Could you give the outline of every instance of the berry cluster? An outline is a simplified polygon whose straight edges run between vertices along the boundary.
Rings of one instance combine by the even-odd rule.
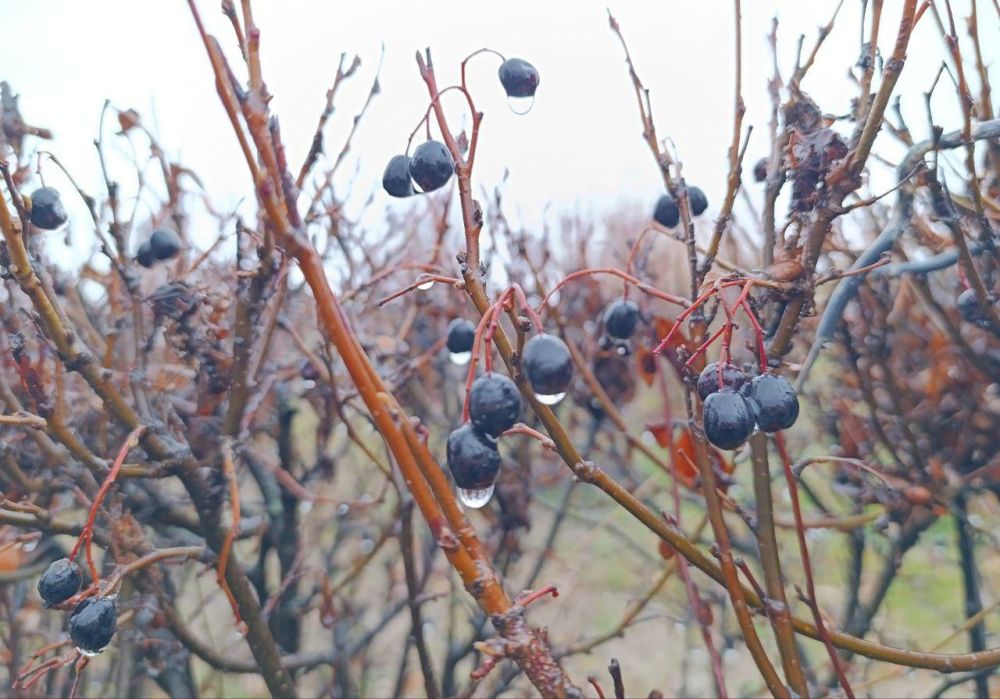
[[[742,445],[756,429],[770,434],[791,427],[798,417],[799,403],[795,390],[785,378],[768,371],[751,378],[733,364],[712,362],[701,373],[697,381],[697,390],[703,401],[703,424],[706,436],[712,444],[723,449],[735,449]]]
[[[88,656],[98,655],[110,642],[115,632],[117,623],[117,606],[114,598],[96,595],[82,600],[74,607],[69,618],[69,630],[70,638],[81,653]],[[45,607],[50,608],[65,604],[80,592],[83,580],[80,568],[74,561],[68,558],[62,558],[51,563],[39,579],[37,588]]]
[[[30,221],[37,228],[47,230],[56,230],[67,222],[68,216],[62,203],[59,191],[51,187],[42,187],[35,190],[30,197],[31,204],[30,215]]]
[[[428,193],[441,188],[447,184],[455,170],[455,161],[445,144],[430,138],[428,128],[428,139],[414,149],[412,156],[407,153],[392,156],[384,169],[382,183],[384,191],[393,197],[404,198],[412,196],[417,192]],[[530,63],[518,58],[504,59],[499,71],[499,79],[508,97],[512,110],[520,114],[526,113],[530,108],[540,80],[538,72]],[[463,62],[463,85],[446,89],[458,89],[468,94],[464,85],[464,66]],[[428,119],[430,107],[418,127]]]
[[[668,193],[660,196],[655,206],[653,215],[654,221],[667,228],[673,228],[680,222],[680,211],[677,201]],[[692,186],[687,188],[687,196],[691,211],[694,216],[699,216],[707,210],[708,206],[707,197],[699,187]]]
[[[181,248],[181,240],[176,232],[168,228],[162,228],[154,231],[148,241],[143,242],[139,247],[136,253],[136,261],[144,267],[150,268],[158,261],[168,260],[176,256]]]

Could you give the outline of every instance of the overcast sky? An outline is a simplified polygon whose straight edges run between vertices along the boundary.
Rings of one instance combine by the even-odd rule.
[[[477,2],[361,2],[305,0],[257,0],[256,19],[261,28],[264,71],[292,163],[299,164],[306,151],[341,52],[360,55],[363,67],[337,98],[338,110],[327,131],[328,150],[335,154],[372,80],[382,42],[386,46],[381,91],[358,133],[346,175],[358,168],[355,202],[377,188],[385,161],[401,150],[428,101],[413,58],[416,49],[431,46],[441,85],[456,81],[460,58],[484,46],[534,62],[542,78],[534,109],[523,118],[510,113],[496,76],[498,60],[485,54],[473,62],[469,77],[479,108],[486,112],[477,164],[477,183],[490,186],[510,169],[507,197],[529,225],[537,225],[546,204],[601,212],[625,199],[651,205],[659,191],[659,177],[644,142],[621,48],[609,30],[605,3],[588,0]],[[103,99],[141,111],[172,155],[199,173],[216,203],[227,207],[252,194],[248,174],[214,89],[212,73],[185,2],[181,0],[0,0],[0,74],[20,95],[25,119],[54,130],[57,139],[48,145],[88,187],[97,192],[100,180],[92,144]],[[650,88],[659,134],[672,139],[683,159],[688,180],[708,192],[713,212],[724,189],[733,110],[734,26],[731,1],[611,2],[644,82]],[[836,6],[835,0],[748,0],[743,3],[745,123],[756,127],[747,165],[767,152],[767,80],[771,73],[767,35],[772,17],[778,15],[782,73],[789,74],[799,34],[805,34],[807,51]],[[804,86],[827,113],[844,114],[857,91],[846,75],[859,53],[860,0],[846,0],[836,26]],[[918,25],[899,88],[914,132],[921,138],[926,131],[922,97],[946,51],[930,16]],[[200,0],[201,14],[236,64],[233,36],[216,0]],[[1000,51],[993,6],[981,2],[981,23],[993,40],[984,42],[993,70]],[[889,0],[883,17],[880,47],[890,52],[901,2]],[[959,127],[954,90],[942,90],[937,113],[947,128]],[[461,98],[446,104],[455,124],[461,123]],[[378,190],[375,209],[399,206]],[[897,155],[886,138],[882,153]],[[956,9],[964,14],[969,3],[959,0]]]

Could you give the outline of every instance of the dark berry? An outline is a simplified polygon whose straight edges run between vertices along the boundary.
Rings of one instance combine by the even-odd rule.
[[[753,172],[754,178],[756,182],[760,183],[765,181],[767,176],[768,158],[762,158],[754,164]]]
[[[476,329],[476,325],[467,319],[461,318],[455,318],[450,323],[447,329],[447,348],[449,352],[457,354],[472,351],[474,345]]]
[[[679,209],[675,200],[668,194],[663,194],[658,200],[655,207],[653,217],[656,222],[667,228],[671,228],[677,225],[679,221]]]
[[[155,263],[157,259],[152,249],[150,242],[146,241],[141,244],[137,250],[136,255],[136,261],[142,266],[148,268],[152,267]]]
[[[635,302],[622,298],[614,301],[606,308],[603,318],[605,332],[611,337],[619,339],[627,339],[631,337],[636,327],[639,317],[639,308]]]
[[[109,597],[98,597],[94,596],[82,601],[71,614],[69,621],[69,631],[71,639],[78,649],[92,653],[98,653],[108,646],[112,639],[116,629],[117,617],[117,609],[115,600]]]
[[[523,369],[537,396],[550,396],[565,393],[570,383],[573,371],[572,360],[568,347],[560,338],[546,333],[542,333],[532,338],[525,344],[521,360]]]
[[[791,427],[795,422],[799,413],[799,402],[794,388],[784,377],[768,372],[753,378],[749,385],[743,389],[755,414],[758,428],[765,432],[774,432]]]
[[[703,423],[706,436],[713,445],[722,449],[735,449],[742,445],[753,432],[755,422],[753,413],[748,402],[741,394],[729,389],[723,389],[708,396],[703,405]]]
[[[41,229],[54,230],[66,223],[68,216],[62,203],[59,192],[51,187],[42,187],[35,190],[31,197],[31,203],[30,220],[33,225]]]
[[[414,192],[410,175],[410,158],[406,155],[396,155],[391,158],[384,171],[382,182],[383,189],[391,196],[401,198],[412,196]]]
[[[699,216],[708,208],[708,201],[706,195],[699,187],[693,186],[687,188],[687,193],[691,211],[694,216]]]
[[[447,444],[447,462],[457,487],[467,490],[482,490],[490,487],[495,482],[501,466],[501,459],[495,444],[489,442],[475,431],[471,424],[467,423],[453,431],[449,436]]]
[[[699,376],[697,382],[698,393],[702,400],[719,390],[718,362],[712,362],[706,366]],[[738,391],[746,382],[748,378],[745,373],[732,364],[725,364],[722,370],[722,387]]]
[[[56,606],[64,602],[78,592],[82,585],[82,575],[78,565],[67,558],[62,558],[51,563],[41,576],[37,585],[38,591],[46,607]]]
[[[409,164],[409,174],[423,192],[430,192],[440,188],[448,182],[454,171],[454,162],[450,153],[444,145],[437,141],[429,140],[419,145],[415,150]]]
[[[170,229],[165,228],[155,230],[152,234],[149,241],[151,251],[156,259],[163,260],[170,259],[177,255],[181,248],[181,242],[177,233]]]
[[[499,78],[508,97],[519,98],[532,97],[537,89],[540,80],[538,71],[528,62],[518,58],[511,58],[504,61],[499,70]]]
[[[987,315],[973,289],[969,287],[958,296],[957,305],[962,317],[965,321],[979,326],[985,328],[989,327],[989,320]]]
[[[480,434],[496,439],[505,431],[514,425],[520,417],[522,404],[520,392],[515,382],[505,375],[490,372],[482,375],[473,382],[469,397],[469,413],[472,424]]]

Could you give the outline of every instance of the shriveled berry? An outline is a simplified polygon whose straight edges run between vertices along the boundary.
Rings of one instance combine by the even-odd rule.
[[[469,413],[471,421],[477,432],[495,440],[505,431],[514,425],[520,417],[522,405],[520,392],[513,380],[504,375],[490,372],[482,375],[473,382],[469,397]]]
[[[404,154],[392,156],[384,171],[382,182],[383,189],[391,196],[401,198],[412,196],[414,192],[410,175],[410,158]]]
[[[694,216],[699,216],[708,208],[708,201],[706,195],[699,187],[693,186],[687,188],[687,193],[691,211]]]
[[[64,602],[78,592],[82,585],[82,577],[79,565],[67,558],[61,558],[51,563],[40,577],[37,586],[38,591],[46,607],[55,606]]]
[[[153,251],[149,241],[144,241],[138,248],[136,254],[136,261],[142,266],[148,268],[152,267],[155,263],[157,259]]]
[[[423,192],[430,192],[440,188],[448,182],[454,171],[454,162],[450,153],[444,144],[437,141],[429,140],[416,147],[409,164],[409,174]]]
[[[68,216],[62,203],[59,191],[51,187],[42,187],[35,190],[30,197],[31,201],[30,221],[36,227],[47,230],[55,230],[67,222]]]
[[[710,362],[700,374],[697,381],[697,389],[699,395],[703,401],[710,395],[720,390],[719,381],[718,362]],[[746,374],[730,362],[722,367],[722,387],[738,391],[748,380]]]
[[[765,181],[767,176],[768,158],[762,158],[756,162],[753,169],[754,178],[756,182],[760,183]]]
[[[170,259],[177,255],[181,248],[181,241],[177,233],[171,229],[165,228],[154,230],[149,241],[151,251],[156,258],[160,260],[165,260]]]
[[[69,629],[70,637],[77,648],[90,653],[98,653],[108,646],[112,639],[116,629],[117,619],[117,607],[114,599],[107,597],[98,597],[94,596],[82,601],[71,614],[69,621]]]
[[[656,222],[665,227],[671,228],[677,225],[679,221],[679,209],[675,200],[668,194],[664,194],[659,197],[654,210],[653,217]]]
[[[639,317],[639,307],[634,301],[622,298],[614,301],[606,308],[603,318],[605,332],[611,337],[619,339],[627,339],[631,337],[635,330]]]
[[[708,396],[703,405],[703,424],[706,436],[712,444],[721,449],[735,449],[742,445],[754,431],[754,416],[748,401],[739,393],[730,389],[723,389]]]
[[[455,482],[459,488],[467,490],[480,490],[488,488],[495,482],[501,466],[501,459],[496,446],[477,433],[471,424],[467,423],[450,433],[447,444],[447,462]]]
[[[524,346],[522,358],[522,367],[537,396],[549,396],[566,392],[572,378],[573,369],[571,356],[568,348],[563,340],[551,334],[542,333],[530,339]]]
[[[754,412],[758,428],[765,432],[774,432],[792,427],[799,415],[799,402],[794,388],[784,377],[768,372],[755,377],[744,389],[744,393],[749,401]]]
[[[539,84],[540,79],[539,74],[533,65],[522,59],[516,58],[511,58],[504,61],[499,70],[499,78],[508,97],[523,98],[533,96]]]
[[[450,323],[447,329],[447,338],[446,342],[449,352],[454,353],[470,352],[473,348],[475,339],[476,325],[467,319],[461,318],[455,318]]]

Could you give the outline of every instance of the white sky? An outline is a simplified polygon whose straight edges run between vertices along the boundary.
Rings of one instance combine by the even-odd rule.
[[[400,152],[428,101],[413,58],[416,49],[431,46],[441,86],[456,80],[460,58],[484,45],[533,62],[540,71],[541,83],[534,108],[525,118],[510,113],[496,76],[497,59],[484,55],[474,62],[469,76],[478,107],[486,112],[477,164],[476,183],[490,187],[510,168],[507,197],[528,225],[537,225],[546,204],[600,212],[626,199],[651,207],[661,183],[644,141],[621,49],[608,27],[605,3],[590,0],[477,2],[257,0],[255,12],[262,34],[264,72],[294,168],[304,156],[341,52],[361,55],[363,67],[338,96],[338,110],[327,131],[327,151],[334,156],[371,82],[382,41],[386,48],[381,91],[358,133],[345,176],[359,166],[355,202],[377,187],[376,210],[398,205],[378,189],[382,168],[392,154]],[[55,130],[56,140],[48,145],[92,192],[101,190],[93,142],[103,99],[140,111],[155,127],[164,146],[200,175],[216,203],[225,207],[252,195],[246,168],[215,92],[212,75],[185,2],[181,0],[0,0],[0,75],[18,91],[26,120]],[[724,0],[644,2],[609,0],[652,97],[659,134],[672,139],[683,157],[687,179],[707,191],[713,213],[725,188],[727,150],[731,135],[734,46],[732,3]],[[833,0],[744,0],[744,97],[755,132],[746,166],[767,152],[769,53],[766,38],[773,15],[780,17],[781,71],[789,74],[799,34],[805,33],[807,51],[836,4]],[[860,0],[846,0],[837,24],[804,86],[825,111],[844,114],[857,91],[845,75],[859,53]],[[900,87],[912,130],[921,138],[926,132],[922,97],[946,51],[930,15],[917,27]],[[234,39],[217,0],[200,0],[201,13],[235,64]],[[1000,53],[995,12],[989,2],[980,2],[981,26],[991,65]],[[953,89],[940,90],[937,115],[948,129],[959,126]],[[889,1],[883,19],[880,47],[890,52],[901,1]],[[455,126],[460,122],[461,97],[447,104]],[[124,168],[118,175],[127,188],[131,180]],[[958,0],[956,10],[964,14],[969,3]],[[896,155],[886,138],[883,153]]]

